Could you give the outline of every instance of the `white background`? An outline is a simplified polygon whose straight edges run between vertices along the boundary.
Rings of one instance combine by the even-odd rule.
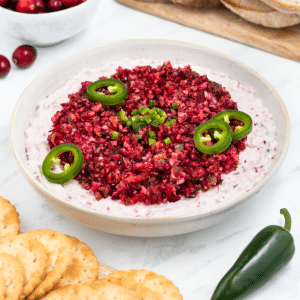
[[[85,31],[70,40],[51,47],[38,47],[38,57],[34,64],[26,70],[19,70],[13,64],[10,74],[4,79],[0,79],[1,102],[0,117],[0,195],[9,200],[15,205],[20,215],[22,232],[42,228],[48,228],[72,235],[87,243],[101,262],[119,269],[144,268],[164,275],[177,285],[185,300],[208,300],[218,282],[231,266],[256,233],[266,226],[273,224],[283,225],[283,218],[279,213],[280,208],[287,207],[292,216],[293,222],[291,232],[296,242],[296,254],[288,266],[277,275],[265,286],[247,298],[263,300],[300,299],[300,260],[299,256],[300,242],[300,154],[300,119],[299,115],[300,107],[299,91],[300,83],[300,63],[244,45],[149,15],[129,8],[111,0],[101,0],[98,11]],[[52,209],[32,189],[22,175],[12,153],[9,134],[10,119],[15,105],[22,92],[36,76],[56,62],[78,51],[106,42],[137,38],[162,38],[193,43],[221,51],[243,62],[264,77],[276,90],[282,98],[288,110],[291,122],[291,142],[285,161],[268,186],[261,192],[255,195],[238,216],[219,225],[197,232],[172,237],[154,238],[141,238],[117,236],[95,231],[73,222]],[[0,54],[10,58],[15,48],[23,43],[11,38],[0,29]]]

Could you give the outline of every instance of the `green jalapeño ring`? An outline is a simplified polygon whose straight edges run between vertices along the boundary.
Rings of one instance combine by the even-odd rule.
[[[226,150],[230,145],[232,140],[233,132],[229,124],[221,120],[211,120],[203,123],[196,128],[194,134],[194,141],[197,148],[200,152],[207,154],[217,154],[222,152]],[[208,129],[209,132],[214,131],[214,139],[219,140],[215,144],[209,145],[205,144],[208,142],[212,142],[212,138],[209,134],[203,135]]]
[[[120,81],[116,79],[112,78],[108,78],[106,79],[102,79],[94,82],[89,85],[87,89],[87,96],[90,100],[98,102],[100,102],[104,105],[116,105],[121,103],[128,97],[128,93],[125,84]],[[107,88],[107,90],[112,94],[106,94],[102,92],[96,90],[100,88]]]
[[[82,168],[84,161],[84,157],[82,152],[78,146],[71,144],[62,144],[53,148],[48,154],[45,158],[42,165],[42,171],[47,180],[52,183],[63,184],[69,181],[79,174]],[[64,170],[60,173],[53,173],[51,169],[53,164],[59,164],[60,160],[58,156],[66,152],[72,152],[74,156],[74,161],[72,165],[68,164],[64,164]]]

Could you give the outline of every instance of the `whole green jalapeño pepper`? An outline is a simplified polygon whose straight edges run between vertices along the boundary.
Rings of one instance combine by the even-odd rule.
[[[108,78],[104,79],[101,79],[90,84],[87,89],[87,97],[91,100],[98,102],[100,102],[105,105],[116,105],[122,103],[128,96],[127,90],[125,85],[119,80],[112,78]],[[96,90],[102,87],[106,87],[107,89],[111,94],[106,94],[102,92]]]
[[[225,122],[221,120],[215,119],[217,120],[210,120],[205,122],[201,124],[195,129],[194,134],[194,142],[197,149],[202,152],[206,154],[215,154],[220,153],[226,150],[229,146],[232,140],[233,133],[230,126]],[[214,138],[218,140],[215,144],[211,145],[204,144],[213,140],[209,134],[203,135],[207,130],[214,132]],[[221,129],[221,131],[218,130]]]
[[[212,296],[211,300],[226,300],[241,299],[253,291],[267,282],[271,277],[291,260],[295,251],[295,247],[293,237],[289,232],[291,228],[291,218],[287,209],[281,209],[280,213],[284,215],[285,219],[285,224],[284,228],[279,226],[272,225],[265,228],[256,235],[242,253],[236,262],[219,283]]]
[[[71,144],[62,144],[55,147],[48,153],[43,162],[42,167],[42,171],[47,180],[52,183],[63,184],[74,178],[79,173],[82,168],[84,161],[84,157],[82,152],[78,146]],[[52,172],[51,167],[52,169],[52,164],[59,164],[60,160],[58,156],[66,152],[72,152],[74,156],[74,161],[72,165],[66,164],[64,166],[64,170],[60,173],[56,173]]]

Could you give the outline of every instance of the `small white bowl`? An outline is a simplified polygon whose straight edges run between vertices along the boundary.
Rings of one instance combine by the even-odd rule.
[[[32,14],[20,13],[6,8],[0,7],[0,25],[2,30],[3,30],[13,37],[19,39],[23,42],[31,45],[42,46],[46,46],[55,44],[74,36],[84,29],[92,18],[97,10],[100,0],[87,0],[79,5],[59,11],[40,14]]]
[[[190,232],[214,225],[234,216],[233,212],[244,202],[263,188],[268,183],[280,166],[286,154],[290,137],[290,124],[286,107],[277,93],[261,76],[245,65],[230,57],[214,50],[192,44],[163,40],[128,40],[105,44],[75,54],[57,63],[37,77],[27,88],[23,93],[17,103],[11,121],[11,141],[14,154],[23,174],[28,181],[47,203],[64,215],[91,228],[110,233],[133,236],[168,236]],[[35,179],[28,167],[25,149],[25,131],[29,126],[29,121],[34,117],[39,101],[63,86],[68,79],[83,69],[89,68],[93,69],[101,66],[107,61],[118,61],[124,58],[128,58],[133,60],[142,58],[146,59],[166,61],[170,60],[172,64],[179,63],[188,63],[205,67],[221,73],[227,73],[229,77],[254,88],[256,97],[262,99],[264,105],[272,114],[276,129],[277,150],[268,173],[254,187],[229,201],[202,211],[180,216],[140,218],[113,216],[74,205],[56,196]]]

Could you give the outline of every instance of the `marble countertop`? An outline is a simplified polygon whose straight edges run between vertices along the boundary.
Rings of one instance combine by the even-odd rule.
[[[86,30],[72,39],[51,47],[38,47],[38,58],[33,66],[25,70],[18,70],[14,65],[8,77],[0,80],[1,100],[0,125],[0,195],[9,200],[15,205],[20,215],[22,232],[42,228],[49,228],[75,236],[89,245],[101,262],[117,269],[144,268],[164,275],[178,286],[184,298],[188,300],[209,299],[217,283],[232,265],[250,240],[263,228],[271,224],[283,225],[283,218],[279,213],[280,208],[285,207],[290,211],[293,221],[291,233],[294,237],[296,245],[296,253],[291,262],[266,285],[246,299],[275,300],[288,299],[292,300],[300,299],[300,258],[299,254],[300,244],[300,158],[299,154],[300,142],[299,136],[300,126],[299,72],[300,68],[299,63],[241,44],[146,14],[124,6],[112,0],[102,0],[98,11]],[[282,98],[288,110],[291,122],[291,140],[287,155],[282,165],[267,187],[253,197],[242,215],[210,228],[195,232],[171,237],[148,238],[117,236],[96,231],[71,221],[47,205],[36,193],[21,174],[12,152],[9,135],[10,119],[15,105],[22,92],[35,77],[56,62],[78,51],[106,42],[136,38],[161,38],[194,43],[218,50],[237,59],[252,68],[266,79],[276,90]],[[21,45],[20,41],[11,38],[0,28],[0,54],[10,57],[15,48]]]

